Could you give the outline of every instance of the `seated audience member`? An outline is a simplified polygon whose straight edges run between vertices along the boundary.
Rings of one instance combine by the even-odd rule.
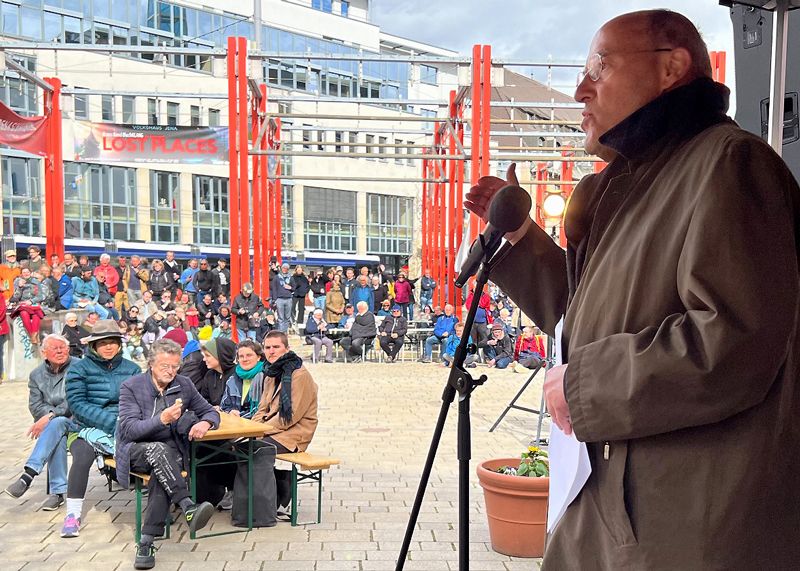
[[[523,372],[518,370],[518,366],[525,369],[534,369],[543,364],[545,360],[546,352],[544,345],[544,339],[540,336],[536,335],[536,327],[527,326],[523,328],[522,334],[517,339],[515,345],[514,359],[517,364],[513,369],[517,372]]]
[[[159,301],[157,303],[157,307],[160,312],[166,315],[169,315],[174,313],[176,309],[176,305],[172,301],[171,292],[165,289],[160,295]]]
[[[229,321],[220,321],[219,325],[212,330],[211,338],[214,339],[219,338],[232,339],[232,333],[231,326]]]
[[[136,325],[142,323],[140,319],[140,308],[136,306],[133,306],[128,309],[127,314],[125,318],[129,325]]]
[[[512,338],[512,342],[515,337],[516,337],[517,333],[511,322],[511,311],[505,307],[500,309],[498,317],[495,323],[500,323],[503,327],[506,334]]]
[[[236,317],[236,327],[238,331],[238,339],[241,340],[248,338],[255,340],[257,335],[257,327],[251,327],[251,318],[258,317],[258,315],[264,307],[259,296],[255,294],[252,284],[246,283],[242,285],[241,292],[235,296],[231,309],[231,313]],[[291,295],[289,292],[289,305],[291,302]]]
[[[14,293],[8,301],[9,309],[9,317],[13,319],[19,316],[32,344],[39,344],[39,328],[41,319],[45,316],[41,304],[45,298],[41,282],[31,275],[29,268],[23,267],[19,276],[14,281]]]
[[[349,331],[352,325],[355,318],[354,307],[349,303],[344,306],[344,312],[337,325],[339,328],[343,328]]]
[[[377,313],[377,317],[386,317],[391,315],[391,303],[387,298],[381,302],[380,307]],[[376,277],[372,279],[377,279]]]
[[[266,378],[257,412],[253,417],[253,421],[266,423],[273,427],[264,440],[275,445],[278,453],[301,452],[306,450],[313,436],[318,423],[317,412],[317,399],[318,387],[298,356],[289,350],[287,334],[276,330],[268,334],[264,344],[268,364],[265,370]]]
[[[347,336],[341,339],[340,345],[351,358],[353,362],[360,362],[362,357],[362,348],[372,343],[377,334],[374,314],[368,308],[368,303],[360,300],[357,304],[357,313]]]
[[[106,309],[108,313],[108,318],[117,321],[120,319],[115,307],[114,296],[109,290],[105,282],[106,278],[106,273],[100,273],[95,276],[95,280],[97,281],[98,290],[99,294],[97,303]]]
[[[188,337],[186,343],[183,345],[181,367],[177,374],[190,378],[197,388],[207,370],[203,356],[200,342],[196,340],[188,340]]]
[[[165,315],[158,310],[145,320],[144,327],[145,334],[143,338],[143,344],[148,347],[157,340],[161,339],[166,334],[168,325],[167,320]]]
[[[197,308],[199,313],[199,320],[201,325],[214,325],[215,317],[217,313],[214,307],[214,302],[211,294],[207,292],[197,304]]]
[[[134,376],[122,383],[120,390],[115,453],[117,481],[125,488],[129,487],[131,471],[152,475],[148,483],[148,499],[143,521],[141,539],[136,551],[134,566],[138,569],[151,569],[155,564],[154,539],[164,534],[166,520],[172,505],[179,505],[191,532],[204,528],[215,511],[213,504],[206,502],[196,504],[191,498],[187,482],[180,472],[189,470],[190,440],[201,438],[211,429],[219,426],[219,414],[199,393],[189,378],[176,374],[180,366],[182,349],[179,344],[169,339],[163,339],[154,343],[150,351],[148,371]]]
[[[425,341],[423,353],[421,360],[423,362],[431,362],[433,346],[438,345],[444,342],[448,336],[453,335],[455,331],[455,325],[459,320],[454,314],[454,307],[450,304],[445,304],[444,313],[435,320],[433,334],[428,337]]]
[[[139,320],[142,322],[146,321],[149,317],[158,311],[157,305],[153,298],[152,292],[145,290],[142,294],[142,298],[137,301],[134,306],[138,308]]]
[[[206,372],[197,386],[199,393],[213,406],[218,407],[221,403],[227,382],[235,372],[236,364],[237,345],[231,340],[224,338],[216,338],[205,343],[202,347],[201,352],[206,368]]]
[[[87,336],[91,335],[96,324],[100,321],[99,314],[94,311],[90,311],[86,316],[86,317],[81,325],[82,330],[83,329]]]
[[[222,322],[226,322],[229,326],[231,323],[231,316],[230,307],[225,304],[220,306],[215,315],[215,319],[214,320],[216,325],[220,325]]]
[[[323,318],[323,309],[316,308],[309,316],[305,326],[305,341],[313,346],[313,361],[318,363],[322,346],[326,346],[325,359],[326,363],[333,363],[333,341],[326,333],[328,325]]]
[[[454,360],[456,350],[461,341],[464,331],[464,323],[456,323],[454,329],[454,334],[446,338],[444,346],[442,350],[442,362],[445,367],[450,367]],[[477,355],[468,353],[465,358],[464,367],[476,367],[475,363],[477,359]],[[467,343],[473,343],[473,339],[469,335]]]
[[[78,358],[83,357],[85,350],[85,343],[84,339],[92,334],[78,325],[78,317],[76,313],[72,312],[68,312],[65,316],[65,324],[62,329],[62,333],[68,343],[70,356]]]
[[[226,383],[224,393],[220,403],[221,409],[234,415],[249,419],[254,415],[258,407],[264,384],[265,356],[261,345],[250,339],[246,339],[237,345],[237,364],[234,374],[229,377]]]
[[[81,276],[72,278],[73,294],[72,308],[81,308],[90,311],[96,311],[102,319],[108,318],[108,310],[98,302],[100,293],[97,280],[92,275],[92,270],[87,266],[81,266]]]
[[[272,330],[278,329],[278,325],[276,315],[271,309],[265,309],[256,317],[251,318],[250,323],[251,328],[255,326],[257,339],[259,342]]]
[[[82,519],[83,500],[87,489],[90,470],[98,455],[114,454],[114,436],[119,409],[119,388],[126,379],[141,372],[141,367],[122,357],[121,335],[116,322],[109,320],[101,320],[95,325],[92,335],[87,338],[88,345],[86,357],[73,363],[68,369],[66,377],[66,394],[68,406],[80,428],[77,438],[71,444],[72,464],[68,475],[66,515],[61,532],[61,538],[78,537]]]
[[[418,317],[418,322],[421,327],[433,327],[433,320],[432,318],[433,314],[433,310],[430,305],[426,305],[422,307],[421,313]]]
[[[71,278],[65,274],[62,266],[57,266],[53,268],[51,277],[54,288],[55,304],[55,310],[59,311],[71,308],[73,299],[73,287]]]
[[[402,314],[402,309],[400,305],[395,305],[392,309],[390,315],[384,318],[378,329],[380,346],[387,356],[388,362],[392,362],[396,361],[397,356],[402,348],[407,330],[407,320]]]
[[[213,309],[215,315],[218,315],[220,307],[225,306],[229,306],[228,299],[225,293],[220,292],[214,300],[212,304]]]
[[[500,323],[494,323],[490,332],[490,337],[483,346],[485,356],[488,360],[487,365],[494,368],[504,369],[513,362],[514,354],[514,348],[511,338],[505,332],[504,326]]]
[[[67,432],[77,431],[77,424],[72,420],[64,389],[64,378],[72,360],[69,354],[69,345],[67,340],[59,335],[48,335],[43,339],[41,349],[45,361],[30,372],[28,385],[29,389],[29,410],[35,422],[28,430],[27,434],[36,440],[33,450],[25,464],[23,474],[5,490],[12,497],[19,498],[27,491],[35,477],[40,474],[46,463],[49,486],[48,497],[40,508],[45,511],[54,511],[64,504],[64,497],[67,491]]]

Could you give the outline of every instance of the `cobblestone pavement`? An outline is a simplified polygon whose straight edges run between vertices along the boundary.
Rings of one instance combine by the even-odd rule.
[[[309,452],[341,458],[341,465],[332,467],[325,475],[322,524],[293,527],[288,523],[247,533],[190,541],[185,525],[174,525],[172,539],[160,541],[156,568],[160,571],[200,569],[204,571],[268,570],[283,571],[393,570],[441,404],[441,395],[448,370],[438,365],[415,363],[311,364],[307,365],[319,386],[319,425]],[[45,497],[45,477],[38,477],[29,492],[19,500],[0,493],[0,568],[4,571],[33,570],[104,571],[131,569],[134,554],[133,529],[135,503],[133,491],[107,492],[104,478],[93,471],[84,508],[84,524],[79,538],[65,539],[58,537],[64,513],[36,510]],[[493,434],[487,430],[525,381],[528,375],[479,367],[471,372],[489,374],[489,382],[477,389],[472,398],[473,455],[470,496],[470,546],[472,571],[538,570],[540,560],[511,558],[491,551],[482,492],[473,469],[481,459],[519,455],[535,433],[536,416],[512,410]],[[457,405],[452,405],[405,569],[430,571],[458,569],[458,510],[456,441]],[[26,382],[0,384],[4,415],[0,439],[0,490],[17,477],[33,445],[24,435],[30,423]],[[314,515],[316,496],[309,485],[300,491],[302,518]],[[525,405],[537,408],[543,376],[541,372],[522,398]],[[217,512],[209,527],[216,532],[230,528],[228,512]]]

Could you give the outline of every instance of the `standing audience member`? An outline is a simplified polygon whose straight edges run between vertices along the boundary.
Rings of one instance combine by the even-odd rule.
[[[109,254],[103,253],[100,257],[100,262],[98,266],[94,268],[93,275],[99,280],[100,275],[104,276],[104,282],[112,299],[117,292],[120,277],[115,268],[110,264],[111,258]]]
[[[391,301],[387,286],[381,282],[379,276],[373,276],[371,279],[371,285],[373,292],[373,298],[376,309],[377,308],[381,307],[385,301],[391,305]]]
[[[141,367],[122,357],[121,333],[116,323],[110,320],[97,321],[92,335],[86,339],[88,347],[86,356],[70,366],[66,376],[66,394],[68,406],[80,428],[77,439],[72,442],[70,448],[73,461],[68,475],[66,516],[61,531],[61,538],[78,537],[82,519],[83,502],[88,484],[89,473],[98,455],[114,454],[114,436],[119,409],[119,388],[126,379],[141,372]]]
[[[117,481],[126,489],[130,486],[130,472],[149,474],[147,506],[145,510],[140,541],[136,551],[134,567],[138,569],[149,569],[155,566],[155,538],[164,534],[166,520],[172,505],[179,505],[191,533],[204,528],[215,511],[211,503],[205,502],[198,504],[192,500],[186,480],[181,470],[189,470],[190,441],[204,437],[209,430],[219,426],[219,413],[200,396],[190,379],[177,374],[180,364],[182,349],[176,342],[165,339],[153,344],[148,362],[148,371],[129,378],[120,386],[119,413],[115,436],[116,440],[115,456]]]
[[[334,284],[331,289],[325,296],[325,302],[324,307],[326,311],[326,321],[335,325],[342,319],[346,302],[338,284]]]
[[[354,268],[348,267],[344,273],[344,277],[341,281],[341,289],[345,299],[345,303],[353,303],[350,301],[351,297],[351,293],[358,283],[356,277]]]
[[[323,311],[320,309],[315,309],[309,316],[308,320],[305,326],[305,338],[307,343],[313,345],[313,362],[319,362],[320,352],[322,346],[326,346],[325,363],[333,363],[333,340],[327,334],[328,323],[323,319]]]
[[[39,247],[35,245],[30,245],[27,250],[28,252],[28,267],[31,272],[38,272],[42,266],[46,265],[46,261],[41,257],[41,251]]]
[[[195,303],[195,299],[197,292],[196,283],[195,285],[194,278],[195,274],[199,271],[197,259],[190,259],[187,268],[182,273],[180,277],[180,284],[183,290],[183,292],[189,295],[191,303]]]
[[[71,418],[71,414],[66,401],[64,378],[72,361],[69,354],[69,346],[67,340],[59,335],[47,335],[42,342],[42,355],[45,361],[30,372],[28,385],[29,391],[29,410],[34,419],[34,424],[27,430],[27,435],[36,440],[33,450],[25,463],[22,475],[4,490],[12,497],[19,498],[29,489],[34,478],[41,474],[46,463],[49,486],[48,497],[40,508],[45,511],[54,511],[64,504],[64,496],[67,491],[67,433],[77,431],[78,426]]]
[[[236,319],[236,326],[239,340],[241,341],[247,338],[254,340],[256,339],[258,326],[255,322],[258,318],[260,311],[264,310],[260,297],[254,293],[252,284],[248,282],[242,285],[241,292],[234,299],[231,309],[231,313]]]
[[[199,268],[193,277],[193,281],[196,291],[196,300],[200,300],[207,294],[211,295],[212,299],[219,293],[219,286],[217,281],[217,277],[210,268],[209,263],[207,259],[201,259],[199,263]]]
[[[384,318],[378,329],[379,333],[379,342],[382,349],[386,354],[389,362],[395,362],[398,355],[403,346],[408,327],[406,318],[402,316],[402,309],[399,305],[395,305],[392,309],[390,315]]]
[[[255,413],[258,407],[264,384],[264,374],[265,356],[261,345],[250,339],[246,339],[237,345],[237,364],[234,374],[228,378],[220,405],[221,409],[234,415],[250,419]]]
[[[375,311],[375,302],[373,289],[368,285],[369,281],[368,277],[364,275],[360,275],[357,279],[357,282],[351,291],[348,300],[349,303],[358,308],[358,303],[364,301],[367,305],[367,310],[371,312],[371,313]]]
[[[310,290],[310,284],[308,278],[303,271],[303,267],[298,265],[295,269],[295,272],[291,279],[293,308],[292,309],[292,318],[295,324],[299,326],[304,324],[305,314],[305,306],[306,298]]]
[[[130,307],[143,299],[143,293],[149,289],[149,272],[142,264],[140,256],[136,255],[132,255],[130,260],[131,264],[124,269],[122,279],[123,285],[128,298],[128,303]]]
[[[175,259],[175,255],[174,251],[167,251],[165,254],[165,258],[163,262],[165,271],[170,281],[169,289],[174,299],[177,295],[180,283],[180,278],[182,271],[180,263]]]
[[[413,319],[413,311],[411,307],[413,303],[412,284],[408,281],[404,272],[400,272],[394,284],[395,303],[401,306],[404,317],[409,321]]]
[[[434,293],[438,283],[432,278],[430,269],[426,268],[420,282],[420,308],[431,305]]]
[[[362,358],[362,349],[372,344],[373,341],[377,334],[374,314],[368,309],[368,305],[366,301],[359,301],[357,305],[357,313],[347,336],[341,339],[340,345],[351,358],[353,362],[360,362]],[[363,278],[366,283],[366,277],[360,275],[359,279]]]
[[[5,369],[5,346],[10,333],[10,328],[7,316],[7,311],[6,300],[2,284],[0,284],[0,310],[0,384],[6,380]]]
[[[326,289],[325,287],[326,279],[322,272],[311,272],[310,277],[310,289],[312,293],[315,308],[325,308],[325,301]]]
[[[284,262],[280,268],[280,272],[271,280],[270,293],[276,304],[278,329],[284,332],[288,331],[289,326],[291,319],[293,287],[292,284],[292,277],[289,272],[290,265]]]
[[[14,285],[14,280],[20,275],[21,269],[20,265],[17,261],[17,255],[15,250],[11,249],[5,251],[5,263],[0,265],[0,285],[3,289],[3,294],[7,301],[13,295]]]
[[[227,261],[221,258],[217,262],[217,266],[212,271],[215,277],[219,294],[223,294],[226,298],[230,296],[230,271],[226,267]]]
[[[171,301],[173,294],[171,290],[172,282],[168,272],[165,269],[163,263],[160,259],[155,259],[152,264],[152,270],[149,277],[149,288],[152,293],[154,299],[159,300],[164,298],[164,292],[168,294]]]

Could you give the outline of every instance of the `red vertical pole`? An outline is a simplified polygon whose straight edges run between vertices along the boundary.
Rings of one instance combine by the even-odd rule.
[[[422,272],[429,268],[428,251],[428,230],[427,226],[428,220],[428,183],[426,181],[428,177],[428,159],[423,157],[422,164],[422,177],[423,181],[422,185],[421,220],[421,268]]]
[[[561,181],[562,179],[561,193],[564,199],[567,205],[575,185],[569,184],[564,184],[564,181],[573,181],[573,174],[574,162],[565,160],[562,162],[562,166]],[[562,247],[567,247],[567,242],[566,235],[564,229],[564,220],[566,212],[566,207],[560,223],[559,234],[560,238],[559,241]],[[574,152],[570,151],[562,151],[561,155],[565,158],[574,156]]]
[[[238,109],[236,63],[236,37],[229,37],[227,47],[228,99],[229,158],[229,240],[230,244],[231,300],[241,291],[240,239],[239,228],[239,173],[238,140],[237,132],[238,120],[237,113]],[[235,326],[235,316],[232,318],[232,335],[234,340],[238,340],[237,330]]]
[[[546,192],[546,186],[543,184],[536,184],[536,198],[535,221],[541,228],[545,228],[545,218],[543,210],[543,203]],[[536,181],[542,181],[546,180],[547,164],[539,161],[536,165]]]
[[[432,238],[432,275],[437,284],[441,284],[440,253],[440,241],[441,231],[439,210],[441,206],[439,177],[441,177],[439,155],[440,136],[437,125],[435,124],[433,165],[434,173],[433,193],[432,222],[431,236]],[[434,291],[434,305],[441,305],[441,295],[442,287],[437,287]]]
[[[46,203],[45,208],[47,239],[46,254],[46,260],[53,254],[58,254],[59,260],[63,260],[64,250],[64,184],[62,138],[62,115],[60,98],[62,84],[59,78],[44,78],[53,88],[53,92],[44,98],[50,109],[47,121],[48,141],[48,157],[45,162],[46,173],[45,184],[51,188],[45,190]]]
[[[456,293],[453,283],[455,281],[456,231],[457,218],[460,214],[456,208],[456,161],[448,158],[448,205],[447,222],[449,229],[448,235],[447,272],[444,286],[449,292],[448,299],[450,303],[455,305]],[[455,100],[456,92],[451,89],[449,102],[448,113],[451,125],[454,127],[456,123]],[[455,136],[453,131],[448,130],[448,154],[452,156],[456,153]]]
[[[282,196],[281,173],[281,163],[279,160],[276,165],[275,178],[274,207],[275,235],[275,254],[279,262],[282,262]],[[279,142],[281,138],[281,118],[276,118],[276,126],[275,133],[276,141]]]
[[[439,199],[438,222],[438,251],[439,277],[436,282],[441,285],[436,289],[440,291],[440,302],[443,306],[448,301],[444,291],[446,286],[447,274],[447,197],[447,184],[446,180],[447,172],[447,168],[446,161],[438,160],[440,167],[438,189]],[[439,150],[439,154],[442,155],[446,152],[443,147],[443,142],[440,138]]]
[[[250,269],[250,211],[249,196],[250,192],[248,170],[248,133],[247,120],[248,116],[247,99],[247,39],[243,37],[237,37],[237,67],[238,99],[239,111],[237,132],[239,143],[239,187],[240,207],[241,265],[241,278],[243,282],[250,282],[251,278]]]
[[[252,166],[252,205],[253,247],[254,251],[253,260],[253,280],[254,290],[260,297],[262,293],[262,277],[261,272],[263,257],[261,235],[262,237],[263,221],[259,214],[263,197],[261,193],[261,186],[260,182],[263,175],[260,168],[260,158],[259,154],[253,154],[251,158]],[[251,120],[251,133],[253,138],[257,137],[261,129],[262,118],[259,114],[261,99],[253,96],[251,100],[250,116]],[[255,139],[251,142],[251,147],[255,150]]]
[[[456,240],[455,250],[457,253],[460,248],[463,237],[464,214],[463,203],[463,187],[465,171],[464,159],[458,159],[456,162],[456,206],[454,215],[456,228],[455,232]],[[463,115],[464,107],[462,102],[457,108],[453,123],[456,128],[456,135],[463,149],[464,132],[463,123]],[[461,318],[462,312],[462,300],[463,298],[461,288],[455,289],[456,301],[456,313],[457,317]]]
[[[490,142],[491,110],[490,106],[491,98],[491,46],[484,44],[482,54],[482,81],[481,86],[482,90],[480,119],[481,123],[480,127],[481,133],[481,155],[480,176],[489,176]],[[485,222],[481,220],[481,230],[485,229]]]
[[[261,228],[261,260],[262,286],[258,294],[264,299],[269,296],[269,261],[271,254],[269,243],[270,224],[269,209],[270,200],[269,187],[268,156],[263,154],[258,156],[259,172],[259,190],[261,198],[260,210],[254,210],[259,216]],[[267,121],[266,115],[267,107],[267,87],[263,83],[258,86],[261,96],[259,109],[262,119],[260,127],[264,126],[262,121]],[[269,149],[271,138],[271,126],[267,125],[259,147],[263,151]]]
[[[44,179],[44,197],[45,219],[44,235],[46,238],[45,259],[49,259],[49,257],[55,250],[54,235],[55,237],[54,224],[55,214],[54,210],[53,187],[53,171],[52,166],[54,157],[53,156],[55,144],[53,133],[53,123],[54,121],[52,113],[53,105],[53,93],[46,91],[44,92],[43,103],[44,113],[47,117],[46,122],[46,151]]]
[[[481,146],[481,102],[482,98],[481,77],[482,70],[481,61],[481,45],[473,45],[472,77],[471,120],[471,170],[470,183],[473,187],[481,176],[480,166]],[[470,241],[473,242],[477,237],[480,231],[480,220],[474,213],[470,213]]]

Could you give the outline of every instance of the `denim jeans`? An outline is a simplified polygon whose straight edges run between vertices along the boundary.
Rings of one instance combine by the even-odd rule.
[[[103,306],[99,304],[89,304],[84,307],[87,311],[92,312],[92,311],[97,312],[100,319],[107,319],[109,315],[108,309]],[[77,302],[73,302],[72,308],[79,308],[80,306]]]
[[[424,358],[431,358],[434,345],[438,345],[443,342],[435,335],[430,335],[425,341],[423,355]]]
[[[247,338],[251,339],[255,341],[256,340],[256,330],[253,329],[245,331],[245,330],[237,328],[239,342],[240,342]]]
[[[288,330],[291,318],[292,302],[292,298],[276,298],[277,320],[277,327],[280,331],[287,332]]]
[[[47,425],[40,435],[29,458],[25,465],[40,474],[47,462],[50,487],[49,494],[65,494],[67,490],[67,433],[79,430],[79,426],[71,419],[64,417],[55,417]]]
[[[423,310],[427,306],[432,306],[432,297],[433,291],[423,291],[420,295],[420,309]]]
[[[320,296],[315,296],[314,299],[314,307],[318,309],[325,309],[326,298],[325,294]]]

